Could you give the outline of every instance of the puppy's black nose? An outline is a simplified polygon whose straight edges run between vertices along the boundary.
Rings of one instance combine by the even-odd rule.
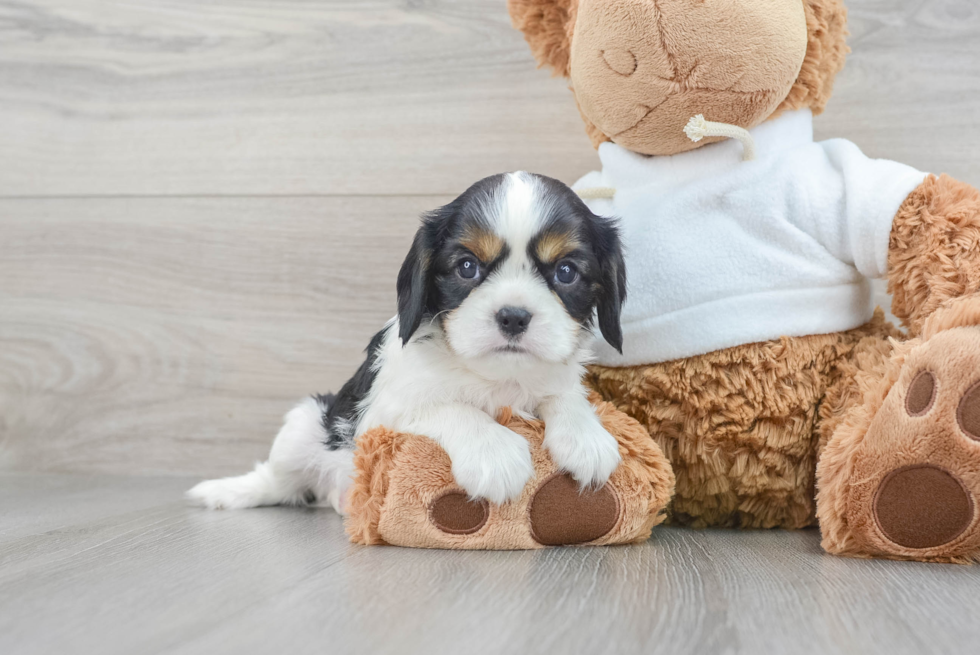
[[[499,310],[496,315],[496,321],[501,332],[509,337],[516,337],[524,333],[527,329],[532,317],[531,313],[525,309],[511,306],[506,306]]]

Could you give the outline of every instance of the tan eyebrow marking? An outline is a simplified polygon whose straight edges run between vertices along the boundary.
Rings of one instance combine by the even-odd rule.
[[[538,240],[536,244],[536,253],[539,260],[543,263],[552,263],[578,248],[582,245],[577,236],[570,232],[545,232]]]
[[[504,247],[504,241],[497,235],[478,226],[468,226],[460,241],[460,243],[482,261],[487,263],[492,262],[500,255]]]

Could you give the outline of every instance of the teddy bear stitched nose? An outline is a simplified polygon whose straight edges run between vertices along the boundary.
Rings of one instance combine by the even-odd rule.
[[[637,60],[634,54],[630,50],[619,48],[610,48],[600,52],[604,61],[609,68],[620,75],[629,76],[637,69]]]

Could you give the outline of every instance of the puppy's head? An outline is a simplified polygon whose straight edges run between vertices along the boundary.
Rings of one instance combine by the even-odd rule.
[[[450,349],[463,358],[499,357],[562,362],[578,351],[583,331],[589,330],[596,320],[605,340],[621,351],[620,311],[626,294],[625,270],[618,231],[613,221],[594,215],[566,185],[546,177],[520,172],[489,177],[473,185],[454,201],[424,216],[410,251],[400,271],[397,282],[400,337],[406,344],[424,320],[435,320],[443,327]]]

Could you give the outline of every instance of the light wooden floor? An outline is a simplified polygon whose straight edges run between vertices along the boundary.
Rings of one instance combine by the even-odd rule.
[[[340,518],[331,511],[275,508],[235,512],[211,512],[184,507],[176,498],[190,479],[156,477],[132,478],[8,474],[0,478],[0,653],[204,653],[427,653],[586,653],[645,654],[779,653],[942,654],[977,652],[980,567],[849,560],[821,553],[817,532],[747,532],[658,529],[653,539],[640,546],[520,552],[419,551],[385,547],[354,547],[345,542]]]
[[[571,181],[597,165],[565,82],[536,69],[521,36],[511,29],[502,0],[0,0],[0,653],[43,652],[547,652],[977,652],[978,568],[840,560],[820,554],[817,534],[659,531],[649,544],[631,548],[514,553],[444,553],[350,547],[329,512],[274,509],[213,515],[182,506],[179,492],[202,476],[240,472],[265,455],[281,416],[301,395],[337,388],[355,368],[367,339],[394,311],[394,276],[421,212],[444,202],[483,175],[521,168]],[[851,56],[827,112],[816,120],[817,138],[847,137],[872,154],[980,184],[980,5],[976,0],[850,0]]]

